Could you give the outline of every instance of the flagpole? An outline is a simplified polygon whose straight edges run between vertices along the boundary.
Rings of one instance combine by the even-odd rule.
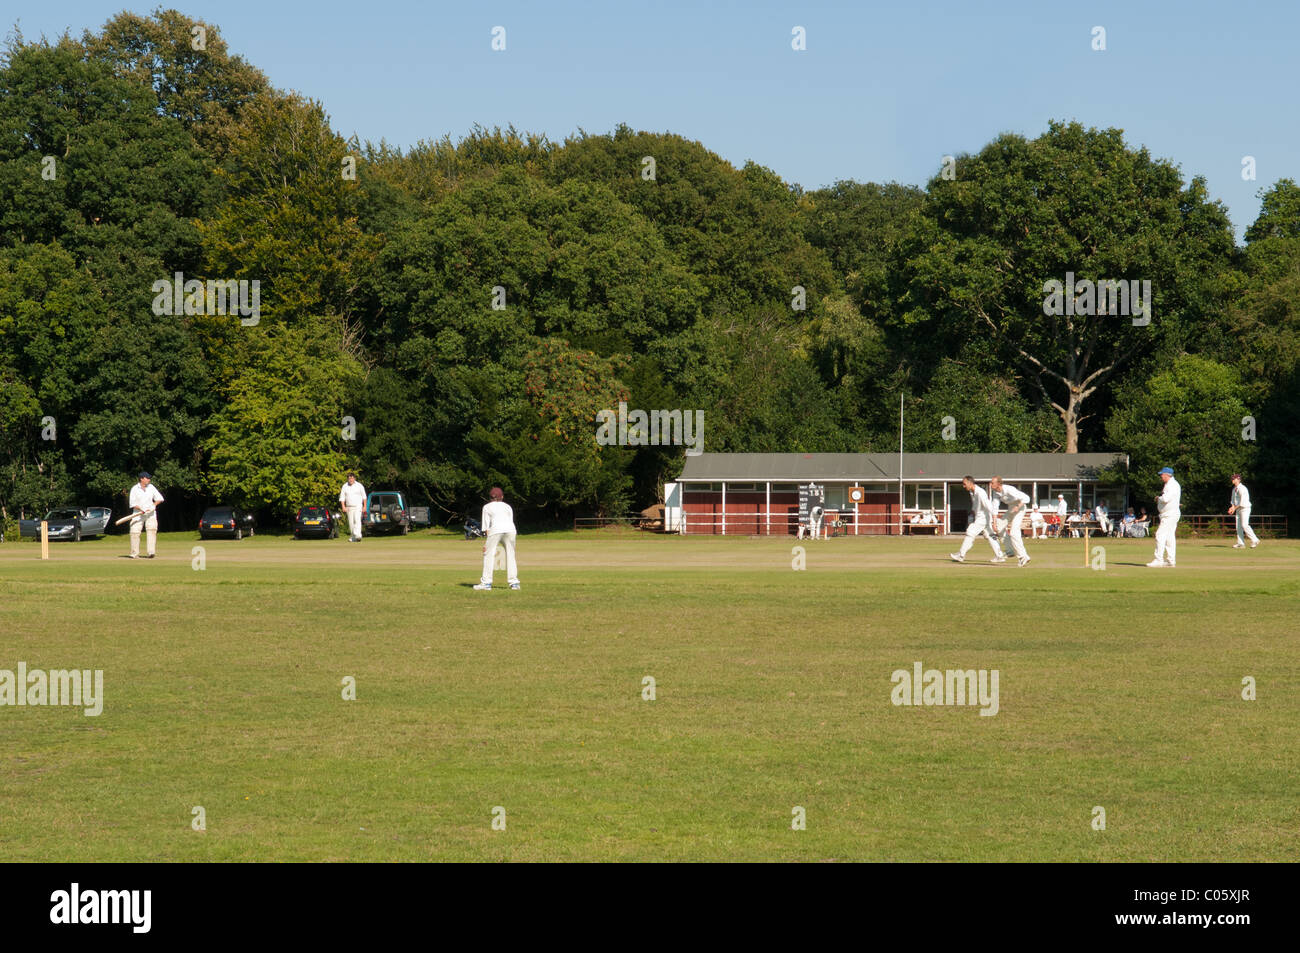
[[[899,432],[900,436],[899,451],[899,534],[901,538],[903,531],[903,511],[904,505],[903,482],[903,440],[904,418],[904,396],[900,391],[900,423]]]

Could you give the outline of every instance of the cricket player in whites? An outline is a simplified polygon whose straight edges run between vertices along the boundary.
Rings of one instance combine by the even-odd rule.
[[[495,555],[499,544],[505,546],[507,578],[510,590],[520,590],[515,553],[516,529],[513,520],[513,509],[503,499],[504,494],[500,487],[493,487],[490,492],[490,502],[483,507],[481,525],[486,538],[483,548],[483,570],[481,580],[473,589],[483,591],[491,591],[492,585]]]
[[[362,518],[366,508],[367,495],[364,485],[358,481],[354,472],[349,472],[346,481],[341,488],[339,499],[342,508],[348,519],[349,529],[349,541],[362,541]]]
[[[965,538],[958,552],[950,554],[950,558],[957,562],[963,562],[976,537],[982,534],[988,541],[994,553],[993,562],[1003,562],[1007,559],[989,531],[995,518],[994,506],[985,490],[976,484],[972,476],[963,476],[962,485],[971,495],[972,519],[966,530]]]
[[[131,488],[129,499],[129,507],[137,514],[130,522],[130,559],[139,558],[140,533],[143,528],[146,532],[146,558],[155,558],[156,540],[158,525],[156,514],[156,506],[165,500],[158,490],[151,483],[151,474],[141,471],[137,485]]]
[[[1174,471],[1168,466],[1159,471],[1165,487],[1157,500],[1158,513],[1160,520],[1155,536],[1156,542],[1155,558],[1146,565],[1152,568],[1168,567],[1173,568],[1176,564],[1176,527],[1180,517],[1180,507],[1181,487],[1174,478]]]
[[[1256,548],[1259,543],[1259,539],[1249,525],[1251,502],[1249,491],[1242,481],[1241,474],[1234,474],[1231,479],[1234,488],[1232,492],[1228,514],[1236,516],[1236,542],[1232,548],[1244,548],[1243,532],[1251,541],[1251,548]]]
[[[1010,536],[1019,567],[1024,567],[1030,560],[1023,542],[1022,527],[1030,497],[1013,486],[1005,484],[999,476],[994,476],[990,483],[990,497],[995,506],[999,503],[1007,505],[1007,531]]]

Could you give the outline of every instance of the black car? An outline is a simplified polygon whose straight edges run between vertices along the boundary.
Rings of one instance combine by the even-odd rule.
[[[338,516],[327,507],[305,506],[298,510],[295,517],[293,533],[296,540],[306,537],[318,537],[332,539],[336,539],[338,535]]]
[[[200,539],[225,538],[242,539],[245,534],[250,536],[254,535],[254,518],[251,514],[232,506],[214,506],[206,509],[199,522]]]

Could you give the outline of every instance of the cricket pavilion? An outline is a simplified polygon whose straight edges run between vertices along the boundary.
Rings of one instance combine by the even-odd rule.
[[[1113,513],[1123,509],[1128,457],[1113,453],[702,453],[688,456],[677,482],[665,484],[665,531],[678,533],[729,535],[788,535],[796,533],[800,517],[800,490],[811,485],[821,488],[826,523],[842,535],[901,535],[916,532],[951,533],[965,531],[971,495],[961,487],[962,476],[969,474],[984,486],[995,475],[1024,492],[1045,511],[1054,512],[1062,495],[1071,513],[1091,509],[1104,499]]]

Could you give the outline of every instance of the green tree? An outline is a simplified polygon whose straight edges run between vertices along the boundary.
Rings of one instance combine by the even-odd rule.
[[[824,253],[807,242],[799,207],[799,193],[770,170],[751,162],[739,171],[700,144],[675,135],[636,132],[621,124],[614,133],[604,136],[583,134],[569,139],[553,154],[548,176],[553,184],[573,179],[602,183],[653,223],[665,243],[689,265],[707,287],[706,311],[736,311],[755,306],[790,306],[795,285],[805,288],[810,312],[835,288],[835,277]],[[647,158],[654,160],[654,179],[646,178]]]
[[[228,134],[242,106],[269,88],[265,76],[241,57],[231,54],[217,25],[188,17],[175,10],[159,8],[149,17],[123,11],[105,23],[98,33],[85,31],[82,42],[90,58],[108,64],[117,73],[153,90],[161,113],[178,121],[188,130],[207,154],[219,158],[226,152]]]
[[[1250,471],[1256,452],[1254,445],[1241,438],[1241,420],[1248,412],[1244,399],[1247,391],[1235,369],[1195,355],[1182,355],[1167,369],[1145,380],[1133,380],[1120,389],[1116,409],[1106,424],[1106,433],[1113,446],[1125,448],[1130,456],[1129,472],[1139,499],[1148,490],[1150,498],[1158,494],[1158,469],[1171,465],[1183,489],[1183,512],[1224,512],[1232,473]]]
[[[984,335],[1020,370],[1063,420],[1066,452],[1078,452],[1088,403],[1116,374],[1140,356],[1163,347],[1168,354],[1185,344],[1196,321],[1213,319],[1234,247],[1228,220],[1221,204],[1208,200],[1204,180],[1195,178],[1185,185],[1176,166],[1125,146],[1121,132],[1053,122],[1038,140],[1003,134],[976,155],[958,157],[955,180],[932,179],[916,228],[903,242],[905,260],[900,275],[908,308],[903,317],[916,339],[950,348]],[[1047,315],[1047,281],[1065,282],[1068,273],[1090,280],[1150,280],[1154,305],[1148,326],[1134,326],[1129,318],[1111,314]]]
[[[199,259],[199,236],[192,221],[208,207],[215,193],[205,160],[180,122],[158,114],[157,99],[150,88],[114,74],[109,63],[87,59],[80,45],[64,37],[56,45],[36,44],[11,47],[0,64],[0,245],[58,242],[81,261],[99,254],[115,254],[124,249],[138,249],[162,264],[164,270],[191,268]]]
[[[337,349],[337,334],[320,325],[290,329],[281,324],[252,329],[249,365],[230,383],[228,404],[213,416],[211,434],[204,445],[209,455],[207,485],[218,500],[253,509],[265,509],[284,519],[304,503],[332,499],[345,469],[345,444],[341,428],[342,418],[350,411],[349,396],[360,383],[359,368]]]
[[[377,250],[378,240],[362,232],[357,215],[358,192],[355,180],[343,179],[347,144],[331,130],[321,105],[295,96],[263,95],[243,107],[239,120],[230,130],[230,155],[217,173],[225,188],[225,202],[200,224],[208,272],[226,279],[260,280],[263,319],[291,323],[323,314],[353,316],[354,296]]]
[[[1052,452],[1060,449],[1060,420],[1050,410],[1033,408],[1013,380],[988,374],[979,364],[950,359],[944,361],[921,396],[912,402],[911,423],[905,427],[905,443],[909,452],[1009,453]],[[945,430],[950,424],[952,439],[945,439]]]

